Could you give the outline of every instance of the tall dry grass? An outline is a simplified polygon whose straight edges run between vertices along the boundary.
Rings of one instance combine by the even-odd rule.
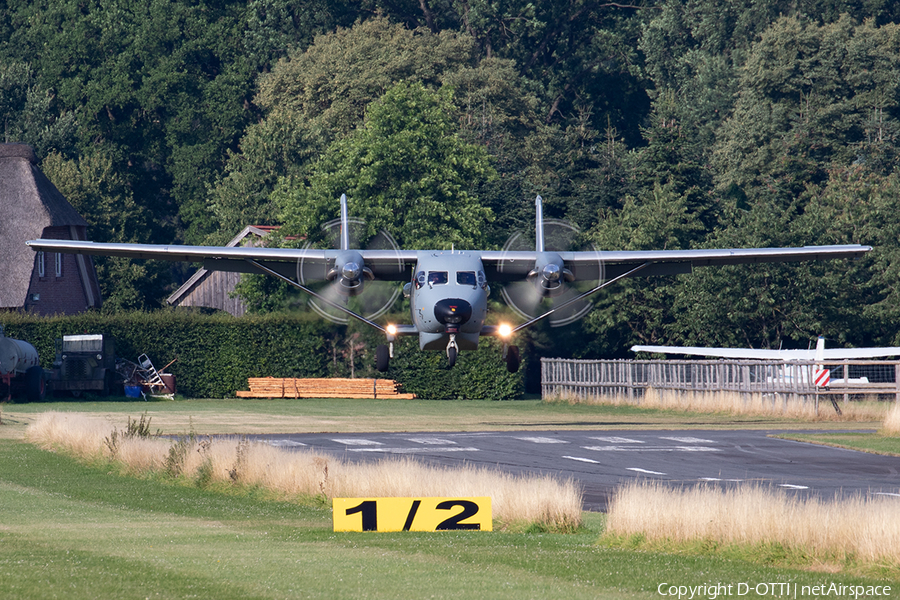
[[[825,561],[841,560],[880,564],[897,568],[900,564],[900,499],[889,497],[855,498],[844,500],[824,501],[817,498],[799,499],[780,490],[747,485],[725,490],[704,486],[685,489],[671,489],[657,482],[636,482],[620,488],[611,501],[607,524],[607,534],[626,537],[639,534],[650,540],[677,542],[712,542],[747,545],[776,544]]]
[[[485,468],[469,467],[451,468],[426,465],[411,459],[388,459],[373,463],[355,464],[307,451],[290,451],[237,438],[187,438],[172,440],[155,437],[125,437],[113,424],[98,418],[79,414],[49,412],[41,415],[26,429],[26,440],[44,448],[60,448],[85,461],[116,461],[132,474],[164,472],[206,484],[214,483],[265,488],[284,498],[385,497],[460,497],[491,496],[494,516],[502,528],[534,525],[551,531],[572,531],[581,524],[582,494],[574,480],[560,481],[549,476],[516,476]]]
[[[691,412],[713,412],[744,416],[782,417],[810,421],[861,421],[882,420],[887,409],[886,403],[872,402],[837,402],[843,414],[838,415],[827,397],[823,396],[819,399],[818,415],[814,398],[795,398],[785,394],[772,394],[728,392],[687,392],[649,388],[641,398],[631,399],[624,395],[606,396],[560,396],[549,401],[612,406],[638,406],[645,408]]]
[[[900,436],[900,402],[895,401],[885,416],[882,426],[881,431],[884,435],[895,436]]]

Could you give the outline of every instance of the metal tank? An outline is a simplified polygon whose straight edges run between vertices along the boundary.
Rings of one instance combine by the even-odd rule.
[[[34,346],[26,342],[6,337],[2,326],[0,326],[0,399],[10,400],[15,393],[23,392],[29,401],[36,402],[44,399],[46,391],[46,378],[42,368],[40,367],[38,354]]]
[[[0,375],[17,375],[24,374],[30,367],[39,366],[38,354],[34,346],[24,341],[5,337],[0,327]]]

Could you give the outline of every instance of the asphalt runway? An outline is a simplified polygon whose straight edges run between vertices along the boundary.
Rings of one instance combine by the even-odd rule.
[[[561,478],[574,478],[583,486],[585,510],[605,511],[610,494],[620,485],[639,478],[663,481],[672,485],[733,485],[743,482],[755,482],[802,495],[814,494],[826,499],[857,495],[869,496],[886,495],[900,497],[900,458],[884,456],[769,437],[783,431],[665,430],[587,430],[583,431],[556,431],[441,433],[293,434],[249,436],[279,447],[308,449],[353,461],[375,460],[393,456],[412,456],[429,463],[451,466],[465,464],[490,467],[517,474],[552,474]]]

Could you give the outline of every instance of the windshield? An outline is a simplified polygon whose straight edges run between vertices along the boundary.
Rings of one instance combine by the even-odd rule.
[[[428,281],[430,285],[439,285],[448,283],[448,271],[430,271],[428,277]]]
[[[462,271],[457,273],[457,284],[471,286],[476,287],[476,276],[474,271]]]

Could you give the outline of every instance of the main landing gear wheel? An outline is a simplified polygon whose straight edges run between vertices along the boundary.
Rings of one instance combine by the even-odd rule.
[[[507,369],[509,373],[515,373],[518,371],[520,364],[520,356],[518,347],[512,344],[507,350],[506,359]]]
[[[376,349],[376,369],[380,372],[385,372],[389,369],[390,353],[388,345],[378,345]]]

